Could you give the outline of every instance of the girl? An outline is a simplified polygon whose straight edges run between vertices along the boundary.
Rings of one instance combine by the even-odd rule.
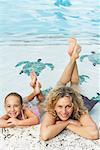
[[[43,100],[43,96],[41,92],[40,91],[41,86],[34,72],[33,72],[30,74],[31,78],[31,82],[30,84],[34,90],[33,91],[30,95],[26,96],[23,100],[22,98],[19,94],[14,92],[10,93],[5,97],[4,104],[6,112],[6,114],[1,117],[0,120],[0,128],[14,127],[17,126],[28,126],[35,125],[39,123],[39,113],[38,109],[35,109],[34,111],[34,107],[32,107],[32,111],[28,108],[29,106],[29,102],[33,100],[34,98],[34,97],[38,96],[38,100],[40,101]]]
[[[12,93],[8,94],[5,98],[4,104],[5,106],[6,114],[0,118],[0,127],[3,128],[11,127],[20,126],[28,126],[35,125],[39,123],[39,120],[37,116],[31,111],[28,108],[24,107],[23,106],[23,101],[21,96],[17,93]]]

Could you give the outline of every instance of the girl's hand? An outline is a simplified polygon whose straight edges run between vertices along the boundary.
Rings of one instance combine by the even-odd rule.
[[[8,125],[17,126],[19,125],[19,121],[21,121],[16,118],[9,118],[7,121],[7,123]]]

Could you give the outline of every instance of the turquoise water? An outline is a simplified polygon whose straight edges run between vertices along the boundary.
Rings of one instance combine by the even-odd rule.
[[[72,36],[78,37],[82,43],[89,44],[93,43],[95,44],[99,44],[99,27],[100,19],[99,15],[100,11],[100,4],[98,0],[81,0],[83,1],[75,0],[36,0],[38,1],[32,0],[16,0],[8,0],[10,1],[4,0],[0,0],[0,45],[18,44],[23,45],[23,44],[32,45],[54,45],[59,44],[66,45],[66,39]]]

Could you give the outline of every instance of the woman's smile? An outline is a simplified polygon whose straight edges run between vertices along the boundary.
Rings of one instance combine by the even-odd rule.
[[[67,97],[60,98],[56,104],[55,109],[56,112],[58,117],[62,120],[67,120],[71,115],[73,111],[73,105],[71,97],[67,96]]]

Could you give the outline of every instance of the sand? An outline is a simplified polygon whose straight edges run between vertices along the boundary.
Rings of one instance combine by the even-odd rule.
[[[35,150],[99,150],[100,148],[100,139],[98,140],[89,140],[79,136],[68,130],[65,130],[60,134],[51,140],[45,142],[41,140],[40,141],[39,133],[40,125],[37,125],[33,127],[21,128],[14,128],[0,129],[0,150]]]
[[[40,74],[39,78],[42,83],[44,89],[55,85],[55,84],[58,80],[60,75],[62,72],[64,67],[68,61],[68,59],[66,59],[66,52],[67,46],[61,46],[57,45],[55,46],[40,46],[42,47],[36,46],[4,46],[0,47],[0,57],[1,55],[0,64],[0,73],[1,71],[0,78],[0,92],[1,90],[0,99],[1,97],[0,106],[0,115],[4,114],[3,105],[3,100],[6,94],[10,92],[11,91],[15,91],[19,93],[21,93],[22,96],[26,96],[31,90],[29,84],[30,81],[28,76],[25,74],[19,75],[19,73],[22,67],[20,68],[15,68],[15,66],[18,62],[26,60],[33,61],[38,60],[36,59],[40,58],[45,62],[53,63],[55,67],[53,71],[47,68]],[[75,134],[70,131],[64,131],[56,137],[49,141],[45,142],[41,141],[39,137],[39,129],[40,125],[38,125],[34,127],[24,128],[0,129],[0,150],[55,150],[99,150],[100,148],[100,140],[91,141],[81,137]],[[90,62],[87,57],[82,64],[79,60],[78,63],[79,68],[79,72],[82,76],[82,74],[88,75],[90,78],[84,82],[81,86],[83,90],[82,93],[90,98],[94,96],[95,98],[100,88],[99,82],[100,70],[100,69],[99,65],[93,66],[92,62]],[[99,47],[95,45],[90,46],[88,45],[83,45],[82,47],[82,51],[81,55],[86,54],[91,54],[91,51],[98,51]],[[100,118],[98,114],[100,114],[100,106],[99,108],[100,102],[99,105],[96,107],[92,109],[91,114],[95,122],[99,125],[100,123]],[[9,61],[4,61],[4,60],[8,60]],[[12,83],[12,79],[14,79],[13,81]],[[49,78],[49,83],[48,81]]]

